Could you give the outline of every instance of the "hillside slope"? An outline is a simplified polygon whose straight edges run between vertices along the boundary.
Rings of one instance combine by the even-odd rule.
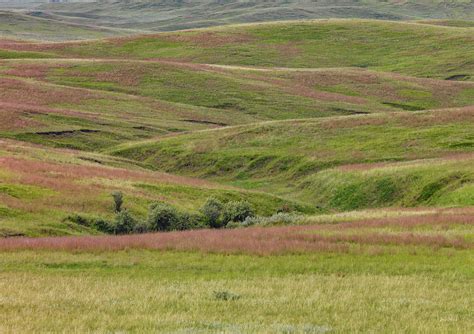
[[[124,206],[139,217],[145,217],[149,206],[152,202],[160,201],[171,204],[182,210],[196,213],[209,196],[225,200],[248,200],[260,214],[266,215],[271,214],[284,205],[289,205],[304,212],[316,212],[311,207],[294,201],[259,192],[247,191],[197,179],[174,176],[170,174],[151,172],[135,166],[128,161],[100,155],[63,150],[54,150],[10,140],[0,140],[0,237],[25,235],[29,236],[97,234],[96,230],[67,219],[76,213],[84,217],[113,219],[114,215],[111,193],[115,191],[122,191],[125,195],[125,202]]]
[[[41,6],[35,13],[39,11],[53,19],[83,23],[148,30],[165,31],[213,26],[225,24],[273,21],[278,20],[316,19],[327,18],[361,18],[399,20],[416,19],[474,19],[474,6],[472,2],[459,0],[451,1],[444,0],[430,1],[424,0],[410,1],[342,0],[320,0],[316,2],[308,0],[298,1],[294,0],[260,1],[238,1],[234,0],[226,1],[205,0],[191,1],[153,1],[149,0],[123,1],[100,0],[89,3],[79,1],[72,3]]]
[[[402,73],[412,76],[428,77],[444,79],[469,80],[474,74],[474,62],[471,55],[474,51],[474,39],[473,28],[463,28],[400,22],[392,22],[369,20],[326,20],[245,25],[131,37],[99,41],[57,44],[3,43],[2,49],[51,53],[61,57],[88,58],[160,59],[207,64],[236,65],[274,67],[309,68],[353,67]]]
[[[448,27],[434,24],[359,20],[328,20],[244,25],[89,41],[56,43],[0,41],[0,137],[5,141],[0,152],[0,183],[2,206],[0,210],[0,229],[4,235],[86,234],[98,232],[64,220],[68,215],[76,213],[89,217],[112,217],[110,192],[118,189],[126,193],[132,212],[142,218],[150,201],[161,200],[194,213],[210,195],[228,199],[248,199],[260,214],[271,215],[283,207],[295,208],[301,212],[341,212],[363,209],[400,210],[423,207],[464,207],[474,205],[473,180],[474,69],[472,28]]]
[[[346,210],[380,206],[403,205],[410,206],[444,204],[474,205],[473,143],[474,123],[474,108],[463,108],[411,113],[396,113],[307,120],[272,122],[214,130],[207,130],[155,140],[122,145],[108,153],[144,163],[151,168],[220,181],[243,187],[292,196],[321,207]],[[447,195],[450,199],[432,200],[434,193],[445,188],[449,190]],[[433,194],[422,194],[431,187]]]
[[[6,38],[30,40],[59,41],[89,39],[101,38],[131,34],[129,31],[113,28],[100,27],[92,24],[77,24],[66,21],[60,21],[43,18],[16,12],[2,11],[0,5],[0,37]]]

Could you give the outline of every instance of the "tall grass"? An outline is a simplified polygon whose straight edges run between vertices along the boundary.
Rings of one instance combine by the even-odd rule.
[[[410,217],[369,220],[340,224],[336,224],[278,227],[255,227],[231,230],[204,230],[125,236],[42,238],[13,238],[0,241],[0,250],[19,250],[23,249],[77,251],[114,251],[128,249],[145,249],[214,252],[227,254],[240,253],[263,255],[315,252],[354,252],[354,246],[421,246],[437,249],[442,248],[469,249],[474,246],[471,240],[465,238],[465,234],[447,233],[452,228],[462,225],[470,231],[474,226],[474,216],[469,212],[449,215],[427,215],[419,217]],[[412,230],[422,225],[429,230]],[[431,230],[436,226],[441,226],[444,230]],[[402,230],[385,230],[389,227],[395,227]]]

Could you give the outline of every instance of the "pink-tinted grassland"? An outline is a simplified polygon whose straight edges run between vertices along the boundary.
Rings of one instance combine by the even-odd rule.
[[[104,213],[109,211],[110,201],[107,195],[115,190],[126,189],[127,195],[131,197],[135,196],[146,201],[165,199],[142,188],[133,186],[135,184],[165,185],[189,187],[203,189],[223,189],[226,188],[203,180],[177,176],[170,174],[132,169],[110,167],[87,161],[100,161],[95,157],[84,153],[65,150],[48,149],[48,154],[42,149],[33,145],[23,144],[13,141],[0,141],[0,149],[7,154],[0,156],[0,183],[17,187],[30,186],[45,190],[44,195],[31,198],[18,198],[7,193],[0,193],[0,203],[12,209],[16,209],[26,212],[37,213],[43,210],[56,209],[71,213],[79,211],[96,212]]]
[[[360,250],[363,246],[381,249],[385,246],[420,246],[432,249],[448,248],[457,249],[472,249],[474,245],[471,241],[461,236],[450,235],[437,232],[427,233],[422,233],[411,231],[414,227],[422,225],[437,226],[448,226],[461,225],[471,228],[474,224],[474,212],[470,209],[457,209],[447,214],[442,212],[423,216],[363,220],[349,223],[300,226],[270,227],[255,227],[230,230],[202,230],[122,236],[30,238],[16,238],[0,240],[0,250],[6,251],[21,250],[88,251],[116,251],[130,249],[193,251],[230,254],[239,253],[261,255],[272,255],[292,253],[325,252],[341,252],[345,253]],[[404,227],[404,231],[396,233],[381,230],[377,232],[358,233],[358,229],[384,227],[393,226]]]

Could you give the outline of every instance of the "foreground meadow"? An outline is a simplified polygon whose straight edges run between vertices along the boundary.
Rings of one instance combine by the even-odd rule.
[[[9,239],[0,243],[0,332],[120,332],[211,333],[314,333],[387,332],[466,333],[473,330],[474,293],[472,289],[474,276],[473,235],[474,214],[470,209],[400,212],[357,212],[341,217],[316,217],[299,226],[210,231],[195,231],[136,236],[27,239]]]

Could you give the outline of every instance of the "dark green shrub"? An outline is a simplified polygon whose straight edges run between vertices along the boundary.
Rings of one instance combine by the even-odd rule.
[[[94,227],[95,229],[104,233],[110,234],[114,233],[114,225],[109,222],[101,218],[99,218],[94,221]]]
[[[133,233],[140,234],[147,233],[151,231],[151,229],[147,221],[137,221],[133,229]]]
[[[150,206],[148,215],[147,222],[151,230],[156,231],[170,231],[174,227],[179,226],[180,216],[177,210],[173,207],[167,204],[159,203],[155,203]]]
[[[244,222],[247,218],[255,216],[255,213],[250,203],[246,201],[233,201],[225,204],[223,214],[223,224],[224,226],[231,222]]]
[[[202,228],[207,227],[205,223],[203,223],[203,217],[199,215],[195,215],[187,213],[181,213],[177,222],[175,225],[171,226],[170,230],[179,231],[189,230],[194,229],[198,229]]]
[[[123,196],[122,192],[116,191],[117,192],[113,192],[112,195],[114,202],[114,209],[116,213],[118,213],[122,211],[123,200]]]
[[[204,217],[205,223],[209,226],[213,228],[219,228],[223,226],[222,219],[223,212],[224,210],[224,206],[220,200],[212,197],[208,199],[201,209],[201,212]]]
[[[134,217],[126,210],[122,210],[121,212],[117,213],[115,221],[114,229],[114,233],[117,234],[129,234],[133,232],[137,222],[136,221]]]

